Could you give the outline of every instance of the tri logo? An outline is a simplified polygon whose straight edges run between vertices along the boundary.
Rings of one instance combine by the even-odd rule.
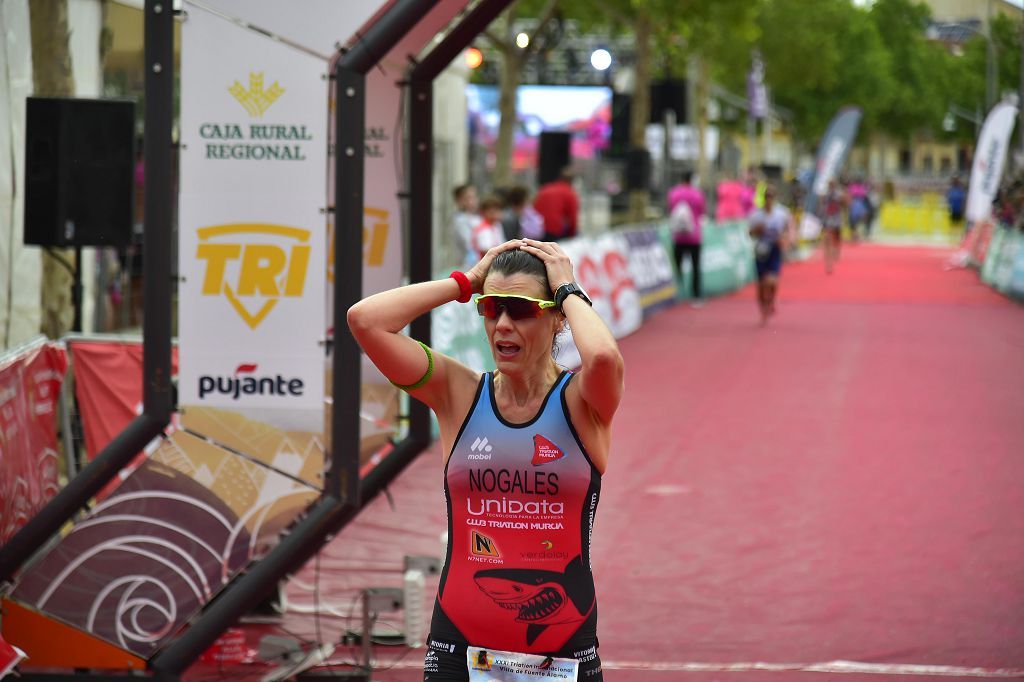
[[[205,296],[224,296],[235,311],[250,328],[255,330],[282,298],[303,296],[311,252],[311,231],[288,226],[267,224],[226,224],[197,229],[198,242],[196,257],[206,262],[201,294]],[[248,306],[242,301],[243,296],[250,301]]]

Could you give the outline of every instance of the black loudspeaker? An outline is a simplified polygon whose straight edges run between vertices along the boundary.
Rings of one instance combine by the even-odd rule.
[[[645,148],[639,147],[633,147],[628,150],[626,154],[625,181],[627,190],[647,190],[650,184],[651,174],[651,160],[649,151]]]
[[[626,94],[613,93],[612,97],[611,126],[611,131],[607,156],[611,158],[623,158],[630,146],[630,124],[631,96]]]
[[[650,123],[663,123],[665,110],[671,110],[675,112],[676,123],[680,125],[688,123],[686,88],[686,80],[668,79],[652,83],[650,87]]]
[[[26,112],[26,178],[24,224],[24,243],[45,246],[123,246],[131,244],[134,204],[134,103],[130,101],[28,97]]]
[[[538,184],[542,185],[557,179],[560,175],[562,170],[571,164],[570,149],[570,133],[558,131],[545,131],[540,133],[539,142],[538,169]]]

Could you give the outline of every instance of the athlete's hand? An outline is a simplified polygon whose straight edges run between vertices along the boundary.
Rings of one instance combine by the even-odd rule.
[[[496,256],[501,253],[508,250],[521,248],[522,240],[517,240],[508,241],[500,245],[491,248],[484,255],[466,274],[470,282],[475,293],[481,293],[483,288],[484,281],[488,273],[491,264]]]
[[[536,241],[532,239],[525,238],[520,241],[522,250],[538,257],[544,262],[546,268],[549,286],[553,292],[563,284],[571,283],[575,281],[572,262],[568,256],[557,243]]]

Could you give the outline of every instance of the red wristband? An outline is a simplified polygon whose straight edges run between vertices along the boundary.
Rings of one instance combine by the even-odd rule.
[[[457,300],[461,303],[466,303],[470,301],[472,294],[472,286],[467,275],[460,271],[453,271],[450,276],[453,279],[455,279],[459,286],[460,290],[460,295]]]

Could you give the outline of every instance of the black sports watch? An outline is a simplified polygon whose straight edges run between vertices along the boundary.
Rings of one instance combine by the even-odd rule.
[[[570,282],[561,285],[556,289],[554,298],[556,306],[560,312],[562,310],[562,306],[567,297],[571,295],[576,295],[583,299],[587,304],[592,306],[593,304],[582,288],[574,282]]]

